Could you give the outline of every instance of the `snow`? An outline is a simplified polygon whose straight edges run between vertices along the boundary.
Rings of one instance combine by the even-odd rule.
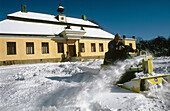
[[[8,20],[9,19],[5,20],[1,22],[0,21],[1,27],[0,25],[1,29],[0,33],[15,34],[35,34],[48,35],[52,35],[57,34],[57,35],[63,31],[65,26],[54,25],[48,24],[38,23],[26,22],[22,21]]]
[[[38,13],[34,12],[29,12],[25,13],[20,11],[10,14],[6,15],[9,16],[22,18],[25,18],[39,20],[44,20],[48,21],[59,22],[55,17],[58,15],[55,16],[53,15]],[[93,26],[99,26],[87,20],[77,19],[79,18],[66,17],[67,23],[79,24]]]
[[[127,60],[126,61],[117,63],[115,66],[111,66],[105,69],[101,69],[100,65],[103,63],[103,59],[93,60],[94,59],[84,62],[46,63],[38,64],[18,65],[4,66],[0,66],[0,107],[1,111],[166,111],[170,110],[170,85],[165,86],[160,88],[151,90],[148,94],[142,94],[133,92],[119,87],[114,85],[124,72],[129,67],[133,64],[138,62],[142,59],[139,57],[133,59],[133,61]],[[170,64],[167,56],[160,58],[154,58],[153,62],[154,64],[154,69],[155,73],[164,73],[164,71],[169,74]],[[166,71],[160,67],[158,66],[166,68]]]
[[[31,34],[48,35],[58,35],[65,30],[66,25],[58,25],[48,24],[40,23],[26,22],[22,21],[10,20],[6,19],[8,20],[4,20],[0,22],[0,33],[13,34]],[[95,38],[97,37],[102,38],[106,38],[113,39],[114,37],[114,35],[103,30],[98,28],[90,28],[84,27],[85,34],[83,35],[86,37],[91,37]],[[71,26],[71,30],[74,31],[82,31],[80,27],[75,26]]]
[[[33,34],[44,35],[51,35],[55,37],[57,35],[64,31],[67,26],[65,25],[50,24],[42,23],[28,22],[26,21],[14,20],[7,19],[0,22],[0,33],[5,34],[28,34],[35,35]],[[43,14],[39,13],[30,12],[24,13],[19,11],[11,14],[8,14],[8,16],[23,18],[26,18],[38,20],[44,20],[48,21],[59,22],[55,17],[54,15]],[[87,27],[83,27],[85,33],[83,37],[101,38],[112,39],[114,38],[114,35],[103,30],[99,28],[95,28],[91,27],[92,28]],[[67,17],[67,23],[77,24],[82,25],[95,26],[99,26],[87,20],[78,19],[78,18]],[[72,26],[70,27],[72,31],[77,31],[81,32],[82,31],[80,26]]]

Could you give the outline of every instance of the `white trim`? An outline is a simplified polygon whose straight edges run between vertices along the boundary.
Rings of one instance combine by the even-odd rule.
[[[63,37],[49,36],[46,37],[42,36],[30,36],[32,37],[28,36],[24,36],[10,35],[0,35],[0,38],[16,38],[29,39],[45,39],[58,40],[65,40],[67,39]],[[95,40],[102,41],[111,41],[111,39],[104,39],[100,38],[102,39],[98,38],[67,38],[70,40],[72,39],[77,40],[75,39],[80,40],[88,40],[92,41],[90,40],[95,41],[93,40],[97,41]]]
[[[112,41],[109,39],[98,39],[88,38],[90,39],[86,38],[82,38],[79,40],[84,40],[95,41],[93,40],[98,41]]]
[[[50,37],[46,37],[38,36],[40,37],[34,36],[29,37],[31,36],[15,36],[17,35],[11,36],[5,36],[7,35],[3,36],[5,35],[0,35],[0,38],[16,38],[29,39],[50,39],[48,40],[55,39],[65,39],[63,38],[59,37],[61,38]]]

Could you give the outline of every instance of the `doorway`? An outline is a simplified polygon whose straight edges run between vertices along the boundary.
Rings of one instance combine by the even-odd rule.
[[[69,50],[69,56],[71,57],[75,57],[76,55],[75,45],[70,45],[68,46]]]

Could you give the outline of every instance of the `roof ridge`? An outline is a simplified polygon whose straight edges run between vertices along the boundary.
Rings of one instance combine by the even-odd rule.
[[[35,12],[26,12],[26,13],[24,12],[18,11],[7,15],[7,17],[13,17],[24,18],[28,19],[43,20],[50,21],[59,22],[56,18],[56,16],[54,15],[41,13]],[[78,18],[66,16],[67,22],[68,23],[78,24],[83,25],[94,26],[98,27],[98,25],[94,23],[89,21],[90,20],[85,20]],[[78,20],[80,21],[77,21]]]

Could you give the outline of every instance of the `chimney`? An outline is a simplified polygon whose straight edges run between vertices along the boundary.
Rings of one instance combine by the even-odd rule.
[[[87,20],[86,15],[82,15],[82,19],[85,20]]]
[[[123,35],[123,39],[127,38],[125,37],[127,36]]]
[[[21,12],[23,12],[27,13],[27,5],[21,5]]]
[[[133,39],[135,39],[135,36],[132,36]]]

